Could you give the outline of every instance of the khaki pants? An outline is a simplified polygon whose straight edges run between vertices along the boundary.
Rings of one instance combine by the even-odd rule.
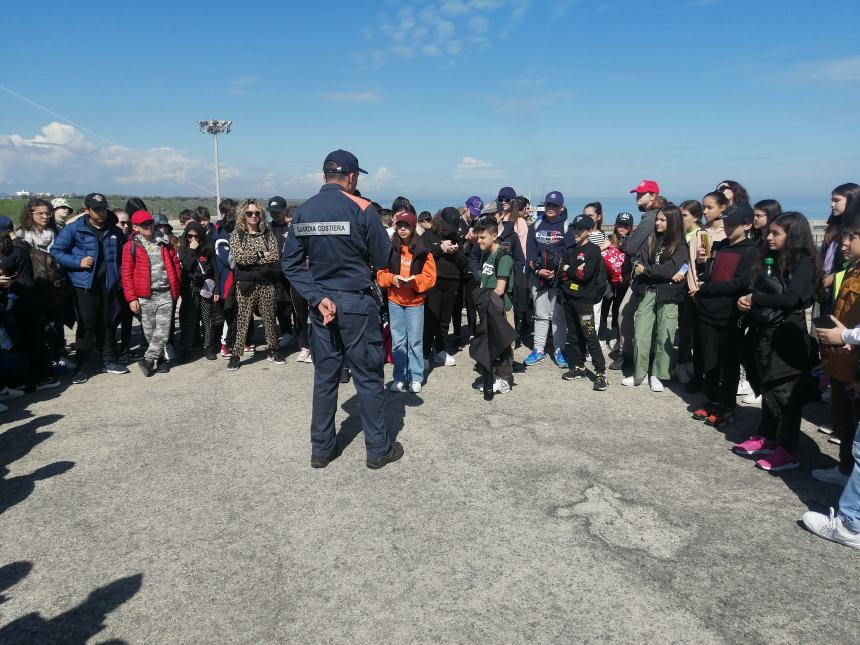
[[[654,357],[650,371],[651,375],[663,380],[669,379],[674,368],[676,357],[676,338],[678,327],[678,307],[677,303],[656,304],[656,293],[649,291],[642,296],[634,315],[634,335],[633,339],[634,361],[634,377],[638,382],[648,376],[651,350],[653,343]]]

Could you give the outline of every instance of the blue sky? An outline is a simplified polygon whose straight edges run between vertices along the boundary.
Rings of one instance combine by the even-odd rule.
[[[657,179],[672,200],[699,197],[727,177],[742,181],[755,199],[770,197],[827,208],[830,188],[847,180],[860,181],[860,2],[849,0],[819,2],[747,0],[544,0],[458,0],[421,2],[386,0],[344,3],[255,3],[242,12],[235,3],[151,2],[146,4],[42,2],[16,5],[0,45],[0,84],[63,117],[59,119],[0,89],[0,190],[99,191],[149,195],[204,194],[212,189],[212,138],[198,133],[195,121],[206,118],[232,118],[235,130],[222,141],[223,193],[229,195],[306,197],[318,188],[320,163],[327,152],[340,146],[355,152],[370,174],[358,188],[382,203],[402,193],[429,208],[462,201],[473,192],[490,200],[502,184],[537,197],[558,188],[574,203],[596,198],[626,204],[626,192],[644,177]]]

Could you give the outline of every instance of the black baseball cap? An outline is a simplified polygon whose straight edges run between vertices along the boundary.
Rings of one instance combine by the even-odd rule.
[[[359,163],[357,157],[351,153],[342,149],[338,149],[328,154],[323,165],[323,171],[336,173],[347,174],[356,172],[366,174],[367,172],[359,167]]]
[[[747,203],[735,203],[724,212],[722,219],[725,226],[734,226],[746,224],[752,224],[754,217],[754,209]]]
[[[590,216],[583,214],[576,216],[573,222],[573,226],[574,230],[591,230],[595,228],[595,222]]]
[[[87,208],[93,209],[108,208],[108,204],[105,196],[100,193],[89,193],[84,199],[84,203]]]
[[[280,214],[284,212],[287,208],[287,202],[283,197],[279,196],[274,196],[268,200],[267,209],[270,213]]]
[[[617,215],[615,222],[615,226],[633,226],[633,218],[632,214],[626,212],[622,212]]]

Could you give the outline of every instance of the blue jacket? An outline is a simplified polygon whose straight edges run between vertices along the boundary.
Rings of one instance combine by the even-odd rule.
[[[370,290],[373,278],[370,267],[381,268],[387,267],[391,249],[391,242],[380,220],[379,214],[369,201],[345,192],[338,184],[325,184],[319,192],[297,208],[282,254],[282,271],[299,294],[315,307],[332,291],[360,292]],[[305,270],[305,259],[309,263]]]
[[[567,215],[563,214],[555,220],[551,222],[545,217],[529,227],[527,241],[527,248],[526,252],[528,269],[533,272],[547,268],[554,269],[555,267],[545,266],[550,258],[560,259],[565,249],[575,245],[575,241],[571,230],[567,229]]]
[[[65,271],[74,287],[87,289],[91,289],[96,267],[100,261],[105,262],[106,275],[105,286],[108,291],[121,284],[120,266],[123,246],[126,240],[121,230],[115,225],[116,217],[110,213],[105,223],[106,230],[103,245],[105,257],[100,259],[98,241],[88,225],[88,216],[84,215],[61,230],[50,250],[51,254]],[[96,259],[94,265],[87,269],[81,268],[80,264],[84,257],[89,257]]]

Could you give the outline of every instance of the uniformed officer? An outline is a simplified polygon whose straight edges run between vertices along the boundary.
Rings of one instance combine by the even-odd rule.
[[[339,377],[346,358],[349,362],[357,391],[367,453],[366,467],[377,469],[403,457],[403,448],[399,442],[392,442],[386,427],[383,411],[383,368],[385,359],[377,304],[371,293],[372,276],[370,266],[382,267],[388,263],[391,243],[378,214],[369,201],[355,195],[359,173],[364,173],[354,155],[344,150],[336,150],[327,156],[323,165],[324,184],[319,192],[297,208],[282,256],[282,269],[288,280],[310,305],[311,323],[311,346],[315,370],[311,428],[312,468],[324,468],[342,452],[335,430],[335,413],[337,408]]]

